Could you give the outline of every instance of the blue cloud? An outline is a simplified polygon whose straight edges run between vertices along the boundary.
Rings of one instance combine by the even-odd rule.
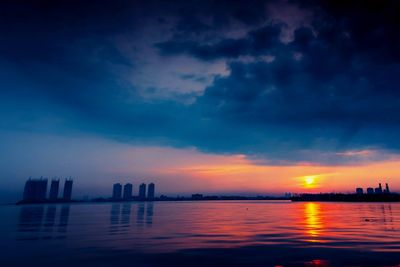
[[[281,36],[286,24],[269,20],[264,1],[257,1],[250,5],[241,1],[228,5],[223,1],[200,2],[197,8],[183,1],[163,3],[157,1],[139,2],[121,1],[118,5],[106,4],[102,5],[89,1],[75,9],[75,5],[62,1],[55,3],[45,1],[39,4],[31,3],[26,6],[11,3],[3,4],[5,15],[0,17],[0,29],[6,38],[0,44],[0,65],[2,82],[0,115],[2,119],[0,126],[4,129],[22,129],[26,131],[72,129],[117,139],[126,142],[148,142],[178,146],[194,146],[201,150],[222,153],[240,153],[252,156],[291,161],[320,160],[306,150],[320,152],[373,147],[399,150],[400,94],[397,81],[400,74],[399,33],[396,29],[398,2],[370,3],[361,6],[351,3],[337,7],[335,2],[301,2],[301,8],[316,11],[310,25],[298,25],[290,42],[283,42]],[[126,69],[140,71],[140,64],[123,52],[114,41],[117,37],[137,33],[147,17],[155,18],[155,26],[168,20],[176,21],[169,33],[159,33],[164,37],[154,44],[161,59],[167,61],[172,57],[187,56],[206,62],[221,60],[227,63],[228,75],[216,75],[211,84],[190,104],[182,104],[171,99],[147,100],[123,74]],[[227,37],[224,30],[231,27],[232,21],[247,33],[239,37]],[[204,76],[183,74],[178,78],[203,83]],[[270,55],[275,59],[269,61],[257,60],[246,62],[242,57],[260,58]],[[373,24],[369,14],[373,7],[378,9],[373,14]],[[54,120],[43,122],[42,117],[51,116]]]

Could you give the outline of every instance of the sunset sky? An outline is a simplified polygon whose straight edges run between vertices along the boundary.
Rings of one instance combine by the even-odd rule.
[[[400,191],[400,30],[400,3],[396,1],[232,1],[160,1],[60,1],[7,0],[0,3],[0,201],[16,200],[21,197],[24,183],[28,177],[74,177],[74,197],[109,196],[114,182],[133,182],[135,194],[139,183],[155,182],[157,194],[176,195],[202,194],[280,195],[286,192],[353,192],[356,186],[376,187],[378,182],[389,182],[393,191]]]

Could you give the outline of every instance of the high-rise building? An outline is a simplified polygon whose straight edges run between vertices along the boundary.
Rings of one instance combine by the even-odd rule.
[[[374,189],[370,187],[368,188],[367,189],[367,194],[374,194]]]
[[[361,195],[363,194],[363,188],[356,188],[356,194]]]
[[[63,199],[68,201],[71,200],[72,196],[72,191],[73,181],[70,177],[70,179],[66,179],[64,185],[63,195]]]
[[[389,194],[390,192],[389,187],[387,182],[386,185],[385,193]]]
[[[47,189],[47,179],[39,178],[41,179],[32,179],[30,178],[26,183],[24,189],[23,199],[26,201],[41,201],[46,199]]]
[[[112,197],[114,200],[118,200],[121,199],[122,195],[122,185],[119,183],[115,183],[113,186],[113,193]]]
[[[59,180],[53,179],[51,182],[49,197],[50,200],[56,200],[58,198],[59,188]]]
[[[155,195],[155,185],[154,183],[150,183],[148,186],[148,190],[147,197],[149,200],[153,200]]]
[[[132,199],[132,194],[133,188],[132,184],[128,183],[124,185],[123,195],[123,199],[127,200]]]
[[[381,183],[379,183],[379,187],[375,188],[375,194],[382,194],[383,192]]]
[[[37,186],[36,199],[40,200],[44,200],[46,199],[47,191],[47,186],[48,180],[46,179],[39,179],[41,180],[37,181]]]
[[[34,187],[33,185],[34,181],[30,179],[28,180],[27,180],[25,184],[23,196],[23,200],[27,201],[32,200],[33,200],[34,192]]]
[[[146,198],[146,184],[142,183],[139,187],[139,199],[141,199],[142,200]]]

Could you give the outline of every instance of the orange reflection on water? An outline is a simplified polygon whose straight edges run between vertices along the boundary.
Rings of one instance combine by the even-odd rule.
[[[318,266],[322,267],[326,267],[330,266],[330,265],[329,261],[325,260],[316,259],[308,262],[305,262],[304,266],[309,267],[307,266],[311,267]]]
[[[308,237],[307,241],[312,242],[322,242],[319,238],[322,233],[325,224],[321,213],[321,204],[317,203],[304,203],[304,218],[305,232]]]

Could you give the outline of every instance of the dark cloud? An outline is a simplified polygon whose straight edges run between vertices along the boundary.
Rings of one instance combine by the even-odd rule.
[[[399,34],[396,30],[398,17],[393,10],[398,10],[398,5],[394,2],[387,2],[386,5],[379,4],[376,10],[371,2],[365,6],[360,3],[336,7],[335,4],[311,7],[322,11],[321,15],[316,16],[312,27],[301,27],[294,31],[294,40],[284,45],[279,39],[280,27],[276,25],[269,25],[252,31],[244,38],[234,40],[226,39],[204,47],[201,43],[187,44],[179,52],[179,43],[169,41],[158,45],[162,52],[172,54],[187,53],[204,60],[220,58],[237,58],[242,55],[250,55],[254,56],[272,54],[276,59],[272,62],[243,63],[239,60],[230,64],[230,76],[216,79],[213,85],[207,88],[203,96],[197,102],[207,116],[230,122],[278,141],[281,145],[289,141],[292,147],[304,148],[312,145],[316,139],[335,139],[337,149],[355,146],[383,146],[387,148],[398,148],[399,144],[391,131],[398,132],[400,91],[396,80],[400,71],[395,46],[399,44]],[[234,45],[235,51],[225,44]],[[237,140],[237,144],[244,144],[244,141]],[[293,131],[293,135],[284,132]]]
[[[238,153],[288,161],[323,160],[305,151],[313,151],[317,154],[369,147],[399,149],[400,95],[398,78],[400,73],[399,5],[397,1],[364,2],[312,1],[291,2],[302,9],[311,11],[313,15],[310,25],[298,25],[293,32],[293,39],[282,40],[285,21],[270,20],[266,10],[266,1],[179,1],[157,2],[117,1],[116,3],[92,1],[82,3],[66,1],[14,1],[1,4],[0,22],[0,75],[2,82],[1,127],[9,129],[23,124],[26,130],[33,130],[33,126],[25,121],[50,114],[61,119],[50,128],[66,127],[131,142],[153,142],[178,146],[194,146],[201,150],[222,153]],[[182,104],[172,99],[147,100],[124,75],[127,70],[140,71],[141,66],[119,48],[115,38],[139,33],[148,17],[154,18],[153,29],[157,30],[158,25],[174,22],[171,31],[159,33],[164,37],[154,44],[164,61],[182,55],[206,62],[221,60],[226,62],[230,72],[226,75],[216,74],[201,96],[182,93],[183,97],[195,97],[193,104]],[[177,78],[207,84],[207,78],[197,73],[181,73]],[[225,34],[238,26],[245,34],[235,37]],[[164,88],[146,88],[150,91],[162,91]],[[335,161],[330,157],[324,157],[329,162]]]
[[[358,1],[325,1],[321,2],[315,1],[302,1],[301,3],[306,8],[312,8],[319,11],[316,14],[313,24],[317,31],[321,31],[321,37],[327,40],[334,40],[336,32],[344,32],[350,36],[355,49],[360,53],[364,53],[372,61],[377,63],[388,62],[398,62],[400,53],[397,47],[400,40],[400,35],[397,29],[400,24],[400,17],[397,15],[400,10],[400,2],[390,0],[380,1]]]
[[[177,21],[176,27],[174,29],[174,34],[176,38],[181,38],[194,37],[205,32],[213,32],[225,29],[233,24],[240,27],[245,26],[260,25],[267,19],[266,8],[266,3],[278,2],[274,0],[270,1],[258,0],[254,0],[249,2],[245,2],[240,0],[213,0],[209,1],[197,0],[183,0],[181,1],[170,1],[175,10],[176,10],[173,15]]]
[[[249,32],[245,38],[231,39],[223,39],[211,44],[204,44],[197,41],[190,41],[170,40],[165,42],[157,43],[156,46],[160,51],[161,54],[167,56],[171,56],[184,53],[203,60],[213,60],[221,58],[236,58],[242,55],[262,55],[272,53],[282,45],[279,39],[281,31],[281,25],[269,25],[253,31]]]

